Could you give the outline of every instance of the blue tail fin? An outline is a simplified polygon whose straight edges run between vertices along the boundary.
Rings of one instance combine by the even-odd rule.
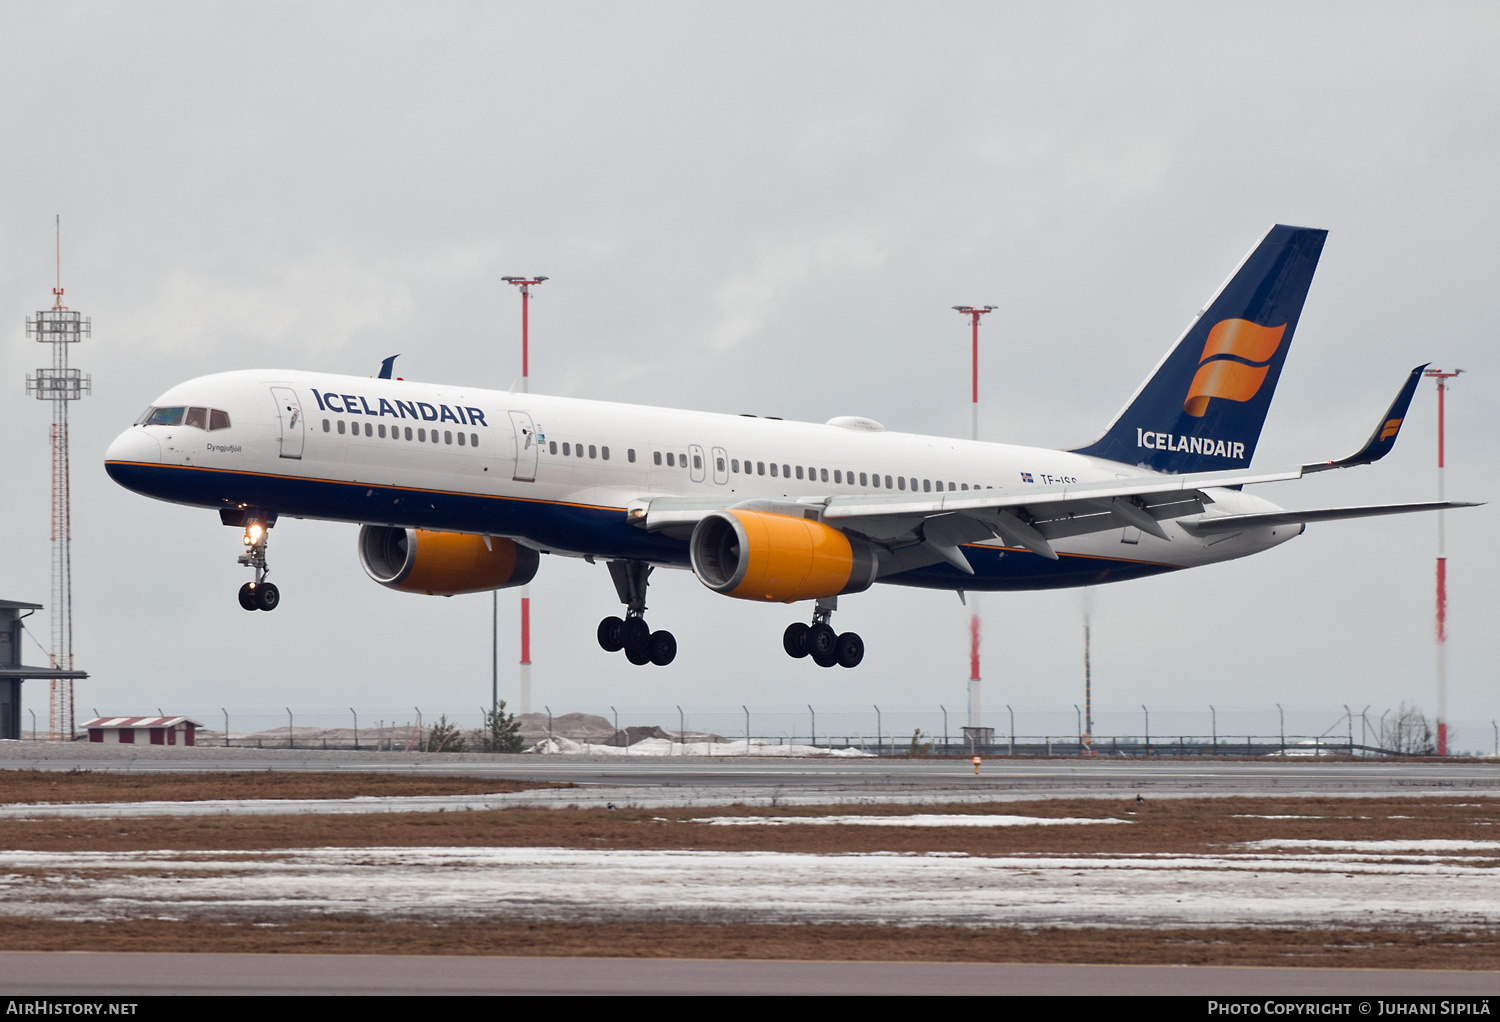
[[[1326,237],[1324,230],[1275,225],[1258,243],[1097,441],[1074,452],[1167,472],[1180,473],[1245,467],[1250,463]]]

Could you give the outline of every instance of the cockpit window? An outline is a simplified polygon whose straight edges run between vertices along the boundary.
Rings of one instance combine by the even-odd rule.
[[[231,424],[229,414],[223,410],[200,407],[153,407],[147,409],[136,421],[136,425],[183,426],[190,426],[210,431],[229,428]]]

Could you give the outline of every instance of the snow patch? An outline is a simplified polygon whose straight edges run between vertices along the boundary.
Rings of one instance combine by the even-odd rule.
[[[1384,853],[1411,851],[1433,853],[1455,851],[1480,851],[1500,849],[1500,841],[1488,841],[1444,839],[1406,840],[1393,839],[1385,840],[1281,839],[1268,839],[1240,844],[1246,848],[1302,848]]]
[[[789,744],[777,744],[763,740],[710,742],[706,741],[678,741],[660,738],[646,738],[626,747],[579,742],[563,737],[556,737],[535,743],[526,752],[541,754],[666,757],[671,756],[692,756],[726,758],[753,756],[770,757],[874,758],[875,754],[852,748],[831,748]]]
[[[1500,871],[1484,860],[1410,862],[1410,856],[1380,858],[1364,853],[1121,855],[816,854],[748,851],[610,850],[540,847],[376,847],[276,850],[93,852],[0,851],[0,917],[75,920],[307,917],[327,913],[364,914],[381,919],[478,920],[508,919],[742,921],[769,923],[858,922],[910,925],[1112,927],[1393,925],[1490,926],[1500,914]]]

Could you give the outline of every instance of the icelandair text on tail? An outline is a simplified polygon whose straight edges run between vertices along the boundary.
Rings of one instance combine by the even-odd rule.
[[[1244,460],[1244,443],[1217,441],[1207,437],[1174,436],[1167,433],[1146,431],[1138,426],[1138,447],[1176,452],[1183,452]]]

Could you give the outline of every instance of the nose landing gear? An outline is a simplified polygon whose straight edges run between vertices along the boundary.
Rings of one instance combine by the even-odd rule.
[[[631,561],[609,561],[608,568],[622,603],[626,604],[626,615],[624,619],[612,616],[601,620],[597,632],[598,643],[607,652],[624,651],[628,661],[638,666],[650,663],[664,667],[674,660],[677,650],[676,638],[666,630],[652,631],[644,618],[646,608],[645,597],[651,567],[641,562]]]
[[[862,638],[855,632],[836,633],[829,622],[837,604],[837,597],[818,599],[812,624],[794,623],[788,626],[783,635],[783,646],[786,653],[793,658],[810,657],[820,667],[831,667],[837,664],[847,668],[855,667],[862,661],[865,647]]]
[[[244,529],[242,541],[247,550],[238,557],[238,563],[253,568],[255,575],[254,580],[241,586],[238,593],[238,600],[242,608],[248,611],[260,610],[271,611],[279,605],[279,590],[276,584],[264,581],[269,570],[266,554],[269,528],[275,523],[275,514],[248,510],[237,512],[238,521],[231,521],[231,513],[221,513],[221,518],[228,524],[242,524]]]

